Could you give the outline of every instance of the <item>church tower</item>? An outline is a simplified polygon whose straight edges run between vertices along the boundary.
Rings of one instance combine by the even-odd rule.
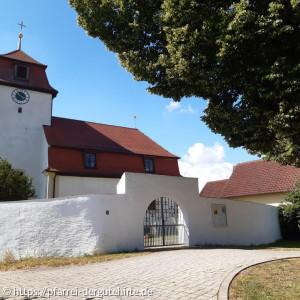
[[[20,32],[18,50],[6,54],[0,55],[0,157],[7,160],[12,164],[13,168],[21,170],[29,176],[33,178],[33,182],[38,198],[45,198],[46,194],[46,177],[42,172],[47,168],[48,162],[47,152],[49,148],[44,136],[43,125],[51,125],[52,107],[52,101],[58,92],[50,86],[47,78],[46,71],[47,66],[38,62],[21,50],[21,40],[23,36]]]

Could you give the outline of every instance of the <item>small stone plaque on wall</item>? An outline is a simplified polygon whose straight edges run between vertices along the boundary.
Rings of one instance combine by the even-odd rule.
[[[227,226],[227,218],[226,209],[226,205],[222,204],[212,204],[212,210],[213,226],[216,227],[223,227]]]

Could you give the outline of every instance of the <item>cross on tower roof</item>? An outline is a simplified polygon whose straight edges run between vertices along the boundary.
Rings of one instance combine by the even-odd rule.
[[[23,36],[22,31],[23,27],[25,27],[27,26],[23,24],[23,21],[20,23],[17,24],[21,27],[21,33],[20,31],[19,37],[18,50],[21,50],[21,40]]]
[[[21,32],[24,26],[25,27],[27,26],[23,24],[23,20],[22,22],[17,24],[21,27]]]

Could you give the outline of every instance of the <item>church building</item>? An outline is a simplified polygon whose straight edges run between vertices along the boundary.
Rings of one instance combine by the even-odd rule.
[[[281,237],[277,210],[275,206],[224,198],[221,192],[227,186],[231,192],[237,186],[236,192],[241,192],[241,184],[235,185],[230,183],[240,178],[234,175],[224,184],[208,184],[199,198],[198,179],[180,176],[177,156],[170,153],[137,129],[95,123],[52,116],[53,102],[58,92],[49,84],[46,73],[47,66],[38,62],[21,50],[21,34],[18,50],[0,56],[0,157],[8,160],[14,168],[20,170],[33,178],[33,182],[38,198],[24,201],[0,201],[0,257],[9,251],[17,258],[32,256],[81,256],[86,254],[141,250],[146,247],[184,245],[188,246],[201,245],[256,245],[274,242]],[[248,181],[245,175],[243,183]]]
[[[51,116],[54,98],[59,94],[49,83],[46,73],[47,66],[35,60],[21,50],[21,43],[22,33],[20,37],[18,50],[0,56],[0,157],[9,161],[15,169],[19,169],[33,178],[33,182],[38,198],[47,198],[88,194],[114,194],[116,190],[116,185],[124,172],[145,173],[151,173],[162,175],[180,176],[178,164],[179,157],[170,153],[137,129],[95,123]]]

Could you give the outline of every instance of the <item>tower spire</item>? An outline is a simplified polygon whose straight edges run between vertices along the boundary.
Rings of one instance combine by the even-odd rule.
[[[23,24],[23,20],[22,22],[17,24],[20,26],[21,30],[19,34],[19,35],[18,50],[21,50],[21,44],[23,36],[22,31],[23,27],[25,27],[27,26]]]

